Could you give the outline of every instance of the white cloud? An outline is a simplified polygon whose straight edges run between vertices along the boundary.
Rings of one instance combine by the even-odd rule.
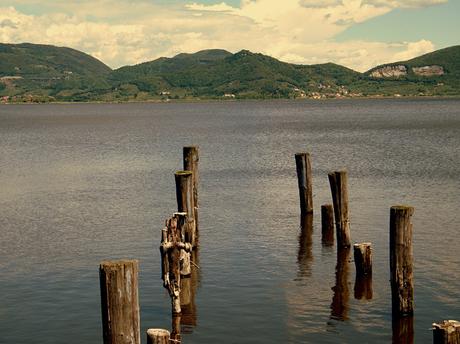
[[[239,7],[234,7],[222,2],[218,4],[208,5],[192,2],[185,6],[173,5],[156,5],[145,0],[126,2],[115,0],[92,1],[88,0],[72,1],[55,0],[51,2],[35,0],[15,0],[16,4],[41,6],[43,14],[25,14],[13,6],[0,8],[0,41],[13,43],[28,42],[67,46],[87,52],[113,67],[142,62],[163,56],[170,56],[183,52],[191,52],[211,48],[223,48],[233,52],[244,49],[265,53],[289,62],[304,63],[321,63],[331,61],[359,70],[365,70],[376,64],[392,61],[396,58],[400,59],[433,50],[433,43],[426,41],[392,44],[356,41],[339,43],[333,40],[336,35],[352,25],[389,12],[396,7],[424,6],[439,3],[445,0],[389,0],[327,0],[323,1],[303,0],[242,0]]]

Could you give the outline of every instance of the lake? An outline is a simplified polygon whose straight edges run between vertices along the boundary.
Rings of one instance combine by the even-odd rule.
[[[392,340],[391,295],[389,279],[389,217],[391,205],[404,204],[415,206],[413,240],[415,293],[414,342],[432,342],[431,323],[444,319],[460,319],[459,212],[460,200],[460,100],[379,100],[203,102],[193,103],[0,105],[0,292],[0,342],[5,344],[38,343],[102,343],[98,264],[104,259],[139,258],[139,287],[141,314],[141,337],[144,342],[146,329],[152,327],[171,328],[170,299],[161,282],[159,244],[162,225],[176,210],[174,172],[182,168],[182,147],[193,144],[200,146],[200,245],[193,311],[183,322],[182,343],[350,343],[357,340],[370,343],[388,343]],[[327,172],[346,167],[349,173],[350,220],[352,242],[373,242],[372,296],[355,298],[355,269],[352,261],[347,264],[339,308],[336,303],[336,248],[321,245],[320,206],[331,201]],[[313,167],[314,221],[311,241],[300,236],[299,205],[294,153],[310,151]]]

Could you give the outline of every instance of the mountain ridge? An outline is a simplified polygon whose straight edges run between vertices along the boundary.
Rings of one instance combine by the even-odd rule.
[[[442,49],[409,60],[383,64],[363,73],[332,63],[305,65],[287,63],[266,55],[245,50],[233,54],[223,49],[207,49],[192,53],[182,53],[170,58],[164,57],[130,66],[112,69],[92,56],[71,48],[29,43],[15,44],[0,44],[0,98],[3,102],[38,101],[139,101],[181,99],[221,99],[230,98],[253,99],[276,98],[327,98],[397,96],[460,96],[460,45]]]

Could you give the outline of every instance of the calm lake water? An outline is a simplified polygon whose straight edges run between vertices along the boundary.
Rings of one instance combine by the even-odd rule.
[[[415,343],[431,342],[431,322],[443,319],[460,319],[459,211],[460,205],[460,100],[349,100],[345,101],[304,101],[149,104],[13,105],[0,108],[0,343],[102,343],[98,265],[103,259],[136,258],[140,261],[141,340],[145,341],[145,330],[150,327],[171,328],[170,302],[160,277],[159,235],[165,220],[176,210],[174,172],[182,167],[182,146],[193,144],[200,145],[200,245],[194,311],[183,320],[183,343],[350,343],[358,339],[363,343],[391,343],[392,331],[389,271],[389,208],[396,204],[414,205]],[[373,242],[374,266],[372,295],[359,299],[355,297],[355,269],[352,261],[336,280],[336,248],[321,245],[320,205],[331,202],[327,172],[346,167],[349,173],[350,221],[353,242]],[[300,237],[299,208],[294,153],[307,150],[312,153],[314,198],[313,238]],[[335,286],[337,280],[345,281],[338,296]]]

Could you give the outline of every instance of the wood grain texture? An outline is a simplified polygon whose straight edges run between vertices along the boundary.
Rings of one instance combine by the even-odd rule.
[[[321,226],[322,234],[322,241],[323,245],[328,246],[332,246],[334,243],[334,219],[333,204],[326,204],[321,206],[321,220],[322,228]]]
[[[350,232],[350,226],[348,208],[348,176],[347,171],[342,170],[329,173],[329,179],[334,209],[336,227],[337,247],[350,247],[351,243]]]
[[[168,330],[164,329],[148,329],[147,332],[147,344],[169,344],[170,342],[170,333]]]
[[[312,181],[312,172],[310,154],[308,153],[295,153],[296,168],[297,172],[300,203],[301,215],[305,215],[313,212],[313,204]]]
[[[413,300],[414,291],[413,282],[413,264],[412,241],[412,236],[413,226],[411,220],[415,208],[408,206],[393,206],[390,210],[390,279],[392,294],[392,310],[394,315],[408,315],[413,314],[414,303]]]
[[[197,232],[199,228],[198,223],[198,212],[199,204],[198,195],[199,173],[199,146],[184,146],[183,149],[183,166],[184,170],[189,171],[193,173],[192,177],[194,205],[194,211],[195,229]]]
[[[102,321],[103,329],[103,340],[104,344],[140,344],[140,322],[138,292],[138,273],[139,269],[137,260],[122,260],[118,261],[102,261],[99,268],[100,280]]]
[[[356,270],[356,274],[361,276],[364,275],[368,275],[372,274],[372,250],[371,243],[358,243],[353,245],[354,251],[354,258]]]
[[[440,323],[432,323],[433,337],[433,344],[460,344],[460,322],[453,320],[445,320]]]

